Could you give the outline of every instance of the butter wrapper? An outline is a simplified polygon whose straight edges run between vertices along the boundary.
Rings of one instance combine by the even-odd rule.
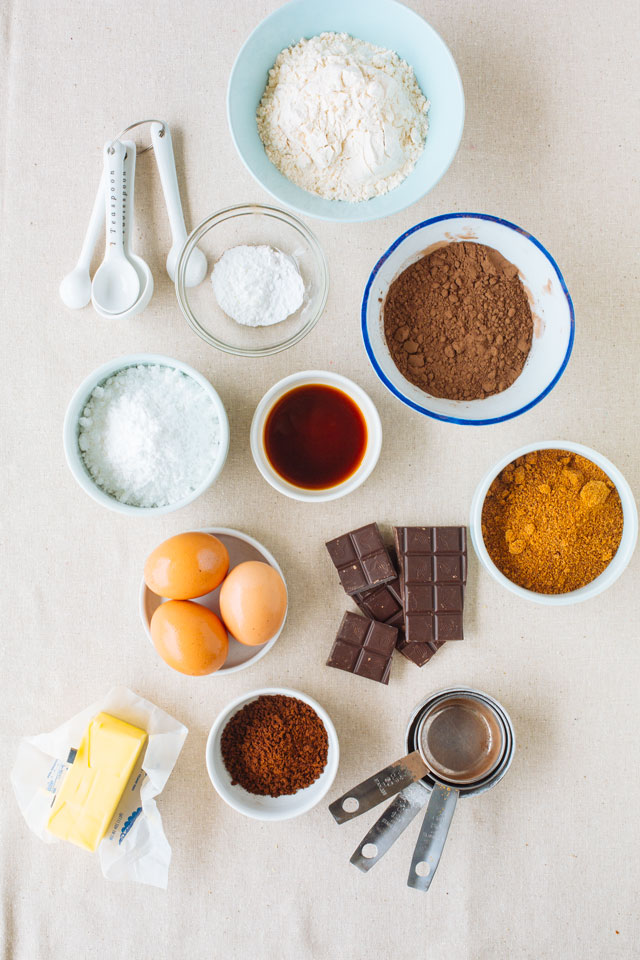
[[[73,754],[91,720],[100,712],[108,713],[146,731],[148,736],[146,745],[121,799],[108,831],[97,850],[104,876],[111,880],[130,880],[166,889],[171,853],[155,798],[163,790],[180,753],[188,732],[187,728],[164,711],[125,687],[115,687],[103,698],[51,732],[23,738],[20,743],[11,779],[19,807],[30,829],[41,839],[48,843],[61,842],[47,830],[47,824],[56,795],[61,786]]]

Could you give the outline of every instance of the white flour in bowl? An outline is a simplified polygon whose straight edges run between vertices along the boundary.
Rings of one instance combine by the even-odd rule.
[[[214,404],[201,385],[187,375],[173,368],[157,365],[139,365],[123,369],[94,389],[79,421],[78,443],[85,464],[95,482],[103,491],[124,503],[138,507],[159,507],[174,503],[188,496],[204,481],[215,462],[220,444],[220,425]]]
[[[281,51],[269,73],[268,83],[257,112],[258,130],[269,158],[279,170],[295,184],[326,199],[362,201],[387,192],[400,184],[412,170],[424,147],[428,126],[427,112],[429,104],[419,87],[412,67],[394,52],[344,34],[324,33]]]

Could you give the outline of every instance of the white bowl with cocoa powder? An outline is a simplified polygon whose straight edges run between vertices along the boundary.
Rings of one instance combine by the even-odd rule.
[[[573,347],[575,323],[573,305],[563,277],[554,259],[537,239],[520,227],[494,216],[471,213],[457,213],[437,217],[421,222],[401,235],[379,259],[370,276],[364,293],[361,314],[362,333],[367,353],[376,373],[388,389],[405,404],[420,413],[445,422],[470,425],[494,424],[516,417],[535,406],[552,390],[566,369]],[[396,365],[386,341],[384,327],[384,304],[391,284],[406,268],[443,244],[461,241],[483,244],[496,250],[517,269],[531,307],[533,319],[533,334],[531,348],[521,372],[512,384],[501,392],[474,400],[455,400],[432,396],[405,378]]]
[[[523,446],[505,455],[484,475],[473,495],[470,512],[469,531],[476,554],[484,567],[495,580],[516,596],[545,605],[562,606],[574,604],[594,597],[610,587],[621,575],[630,563],[636,544],[638,533],[638,512],[631,488],[618,468],[604,456],[591,448],[571,441],[542,441]],[[614,484],[619,495],[623,514],[623,532],[617,551],[603,572],[589,583],[579,589],[559,594],[542,594],[522,587],[512,581],[501,572],[491,558],[484,541],[482,531],[482,515],[485,498],[494,480],[507,466],[518,458],[534,451],[557,449],[580,455],[598,466]]]

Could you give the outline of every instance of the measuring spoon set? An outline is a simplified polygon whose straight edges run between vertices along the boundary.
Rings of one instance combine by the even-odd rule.
[[[63,280],[60,286],[60,297],[68,308],[79,309],[91,302],[96,313],[106,319],[126,319],[139,313],[147,307],[153,293],[154,283],[150,267],[132,248],[136,159],[136,146],[134,141],[120,138],[139,124],[133,124],[114,140],[106,143],[103,152],[103,170],[80,255],[75,268]],[[167,123],[151,120],[151,145],[139,152],[154,149],[172,235],[172,244],[166,263],[168,275],[174,282],[176,264],[187,237],[177,178],[171,135]],[[186,281],[187,287],[196,286],[204,279],[207,269],[206,257],[196,248],[190,258]],[[104,229],[106,238],[104,258],[91,281],[90,266],[100,235]]]
[[[496,785],[503,777],[511,764],[515,749],[515,736],[512,723],[506,711],[497,701],[485,694],[465,687],[456,687],[433,694],[416,707],[408,722],[405,738],[406,756],[392,763],[350,790],[331,804],[329,810],[339,825],[367,812],[380,803],[395,796],[394,800],[362,840],[349,860],[364,873],[370,870],[390,848],[423,808],[427,808],[413,853],[407,883],[410,888],[428,890],[441,857],[458,798],[476,796]]]

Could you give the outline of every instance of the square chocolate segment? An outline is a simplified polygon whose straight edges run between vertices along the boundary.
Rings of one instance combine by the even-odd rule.
[[[395,579],[397,575],[376,523],[371,523],[336,538],[325,544],[333,563],[337,570],[342,585],[346,593],[350,595],[367,590]]]
[[[352,598],[362,612],[372,619],[399,628],[404,627],[404,617],[399,580],[397,579],[364,592],[354,594]]]
[[[398,633],[396,628],[387,624],[367,619],[351,612],[345,612],[328,659],[327,665],[388,685],[392,657],[396,644]]]
[[[463,640],[463,619],[464,589],[467,573],[466,527],[395,527],[394,534],[400,570],[400,582],[404,613],[405,638],[398,645],[398,650],[415,662],[427,662],[443,642]],[[421,651],[418,645],[425,645]]]
[[[405,657],[420,667],[424,666],[444,644],[444,641],[438,642],[419,642],[411,643],[403,637],[398,639],[397,648]]]

